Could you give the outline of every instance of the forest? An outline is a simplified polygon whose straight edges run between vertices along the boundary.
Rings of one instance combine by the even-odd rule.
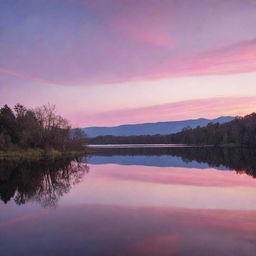
[[[80,129],[71,129],[71,126],[66,119],[56,113],[55,106],[50,104],[41,106],[34,109],[28,109],[24,106],[18,103],[13,109],[6,105],[0,108],[0,151],[14,151],[32,149],[41,149],[46,151],[57,150],[62,152],[69,151],[75,151],[84,150],[84,139],[82,140],[85,136]]]
[[[100,136],[93,138],[88,138],[88,143],[93,144],[179,144],[202,145],[208,145],[221,146],[225,145],[234,146],[256,146],[256,113],[252,113],[243,117],[237,117],[233,120],[229,122],[223,124],[215,123],[211,123],[204,127],[199,126],[193,129],[189,127],[185,127],[182,131],[174,134],[160,135],[161,134],[152,135],[130,136],[112,136],[108,135],[104,136]]]

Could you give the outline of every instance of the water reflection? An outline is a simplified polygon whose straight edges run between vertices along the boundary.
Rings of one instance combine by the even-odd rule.
[[[76,255],[103,256],[168,256],[172,255],[179,256],[203,256],[207,255],[218,256],[255,256],[256,245],[255,220],[255,212],[194,210],[166,208],[133,208],[110,206],[80,205],[80,206],[58,208],[53,212],[41,213],[26,220],[3,226],[0,235],[0,253],[5,256],[34,255],[40,256],[51,255],[60,255],[71,256]]]
[[[255,255],[256,247],[256,179],[250,178],[255,176],[255,151],[246,149],[184,148],[156,149],[141,149],[104,150],[82,159],[73,159],[25,162],[0,162],[0,256],[33,255],[41,256],[48,255],[88,255],[93,256],[136,255],[140,256],[177,255],[223,255],[228,256],[239,255],[248,256]],[[85,176],[88,171],[87,162],[90,162],[90,174]],[[240,173],[246,173],[249,175],[236,175],[233,169]],[[58,201],[58,207],[49,210],[48,206],[55,206]],[[47,208],[42,209],[38,203]]]
[[[121,177],[127,180],[140,180],[156,182],[164,184],[174,183],[201,185],[198,183],[206,184],[205,178],[209,184],[218,185],[222,178],[208,170],[207,176],[200,174],[193,179],[185,173],[180,170],[172,169],[164,173],[142,168],[138,171],[133,169],[126,173],[119,170],[114,171],[114,167],[109,171],[105,164],[135,165],[165,167],[175,167],[205,169],[212,167],[219,170],[234,170],[238,173],[244,173],[256,179],[256,151],[251,149],[231,148],[219,149],[221,148],[124,148],[104,149],[102,148],[92,154],[89,158],[85,157],[81,159],[68,159],[33,161],[0,161],[0,198],[5,204],[12,199],[18,206],[30,202],[36,202],[45,207],[55,207],[60,198],[65,194],[69,193],[72,187],[81,181],[88,170],[87,162],[95,165],[104,164],[108,177]],[[244,180],[238,180],[233,184],[240,184]],[[102,172],[102,175],[106,172]]]
[[[81,181],[84,175],[89,170],[87,165],[82,163],[77,159],[57,159],[52,160],[28,161],[0,161],[0,199],[6,203],[12,199],[19,205],[29,202],[36,202],[45,207],[55,207],[61,196],[69,192],[73,186]]]
[[[244,173],[256,179],[256,150],[247,148],[225,148],[203,147],[205,148],[197,147],[193,148],[189,147],[184,147],[182,148],[118,148],[106,149],[102,148],[97,150],[89,159],[89,163],[96,164],[105,164],[110,163],[126,165],[138,165],[164,167],[184,167],[191,168],[206,169],[210,167],[221,170],[234,170],[238,173]]]

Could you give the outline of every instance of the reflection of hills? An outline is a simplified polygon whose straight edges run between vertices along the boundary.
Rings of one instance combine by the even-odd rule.
[[[134,165],[159,166],[198,168],[202,169],[211,167],[222,170],[235,170],[240,173],[243,172],[255,178],[256,176],[256,150],[243,148],[228,148],[206,147],[180,147],[178,148],[114,148],[110,149],[102,148],[97,150],[89,159],[89,163],[96,164],[100,164],[113,163],[127,165],[133,164]]]
[[[181,157],[169,155],[150,155],[150,157],[147,155],[121,155],[105,156],[93,155],[89,157],[89,163],[94,164],[108,164],[113,163],[111,164],[128,165],[141,165],[145,166],[166,167],[173,167],[192,168],[205,169],[210,167],[207,163],[198,163],[197,161],[193,160],[191,162],[187,163],[183,161]],[[220,169],[225,169],[227,168],[221,167],[217,168]]]
[[[43,207],[55,206],[60,197],[66,193],[68,193],[72,186],[79,182],[87,171],[88,173],[88,167],[84,164],[80,164],[77,160],[71,159],[57,159],[52,160],[47,160],[27,162],[28,161],[0,161],[0,199],[6,203],[13,198],[16,203],[20,205],[30,201],[31,202],[35,201],[40,203]]]

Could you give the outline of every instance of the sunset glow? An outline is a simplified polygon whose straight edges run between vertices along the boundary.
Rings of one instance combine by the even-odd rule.
[[[8,103],[12,106],[18,102],[31,107],[48,103],[56,104],[58,111],[70,120],[73,126],[116,125],[122,124],[178,120],[204,117],[211,118],[223,115],[246,115],[256,110],[256,38],[255,34],[256,18],[256,3],[250,0],[218,1],[196,1],[115,0],[111,1],[95,0],[65,0],[61,1],[53,0],[23,0],[13,4],[5,0],[0,3],[1,40],[0,47],[1,52],[0,67],[0,104]]]
[[[59,256],[87,255],[92,256],[208,256],[254,256],[256,251],[256,18],[256,0],[0,0],[0,252],[0,256]]]

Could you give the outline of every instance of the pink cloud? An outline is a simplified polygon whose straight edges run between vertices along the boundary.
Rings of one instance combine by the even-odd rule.
[[[99,50],[95,56],[91,56],[91,65],[99,65],[99,69],[109,67],[101,74],[96,74],[101,71],[96,68],[85,70],[81,67],[70,66],[70,70],[63,70],[62,76],[59,80],[58,71],[52,76],[48,77],[41,74],[34,74],[30,71],[14,71],[9,69],[1,68],[0,73],[4,73],[13,76],[25,79],[51,84],[71,85],[74,84],[67,76],[74,74],[74,81],[82,85],[105,83],[115,83],[133,80],[138,81],[171,77],[203,76],[208,75],[223,75],[256,72],[256,40],[252,40],[224,48],[201,53],[171,57],[165,56],[161,61],[155,56],[150,56],[152,53],[146,56],[144,60],[137,56],[135,58],[134,53],[128,53],[133,50],[131,48],[126,52],[120,50],[118,58],[111,64],[111,53]],[[172,39],[165,32],[161,33],[161,30],[155,31],[151,28],[144,29],[137,26],[127,25],[121,27],[125,32],[135,40],[157,47],[165,47],[175,50]],[[92,72],[87,76],[81,77],[81,73]],[[62,70],[62,63],[57,67],[53,69]],[[73,55],[70,60],[74,63],[77,61]],[[97,64],[98,60],[103,61],[101,64]],[[116,71],[117,65],[120,65]]]
[[[201,117],[210,118],[214,118],[223,115],[244,115],[256,111],[256,96],[250,96],[248,97],[225,97],[204,99],[190,100],[171,103],[157,105],[139,108],[118,110],[109,112],[104,112],[92,115],[87,115],[80,112],[72,115],[72,120],[84,126],[97,125],[117,125],[131,123],[137,123],[150,122],[192,119]]]
[[[127,24],[120,29],[121,30],[130,37],[140,42],[145,43],[156,46],[168,47],[172,47],[172,40],[171,40],[169,35],[165,32],[160,33],[161,28],[155,29],[155,32],[151,27],[150,30],[147,26],[144,28],[140,24],[139,28],[138,26],[131,26],[131,24]]]
[[[30,80],[39,82],[44,83],[50,84],[54,84],[54,82],[52,81],[41,79],[40,77],[36,77],[29,75],[17,72],[11,70],[5,69],[0,68],[0,73],[2,73],[13,76],[19,78],[21,78],[25,80]]]
[[[185,1],[153,0],[143,1],[113,0],[109,2],[101,1],[84,0],[78,1],[62,0],[63,5],[57,5],[50,1],[38,1],[33,5],[26,4],[10,5],[0,18],[1,23],[4,29],[1,41],[1,52],[0,67],[10,75],[33,80],[48,81],[58,84],[87,86],[110,83],[115,83],[133,80],[141,80],[170,77],[201,75],[244,73],[256,71],[255,56],[256,41],[252,40],[256,23],[256,5],[245,3],[239,0],[229,1]]]
[[[243,73],[256,72],[256,40],[251,40],[239,44],[224,48],[207,52],[201,53],[196,55],[186,56],[179,58],[175,60],[166,61],[165,63],[161,64],[162,68],[157,68],[152,72],[153,76],[160,77],[192,76],[213,75],[219,75],[232,74]]]
[[[119,32],[124,35],[127,40],[132,40],[158,47],[166,47],[168,48],[173,47],[173,38],[171,32],[171,28],[174,24],[174,22],[171,23],[172,17],[166,15],[166,8],[170,8],[170,3],[165,2],[164,4],[160,4],[156,1],[152,2],[149,4],[143,1],[138,2],[136,5],[132,4],[127,1],[127,6],[125,9],[121,9],[120,11],[113,20],[112,19],[110,25]]]

